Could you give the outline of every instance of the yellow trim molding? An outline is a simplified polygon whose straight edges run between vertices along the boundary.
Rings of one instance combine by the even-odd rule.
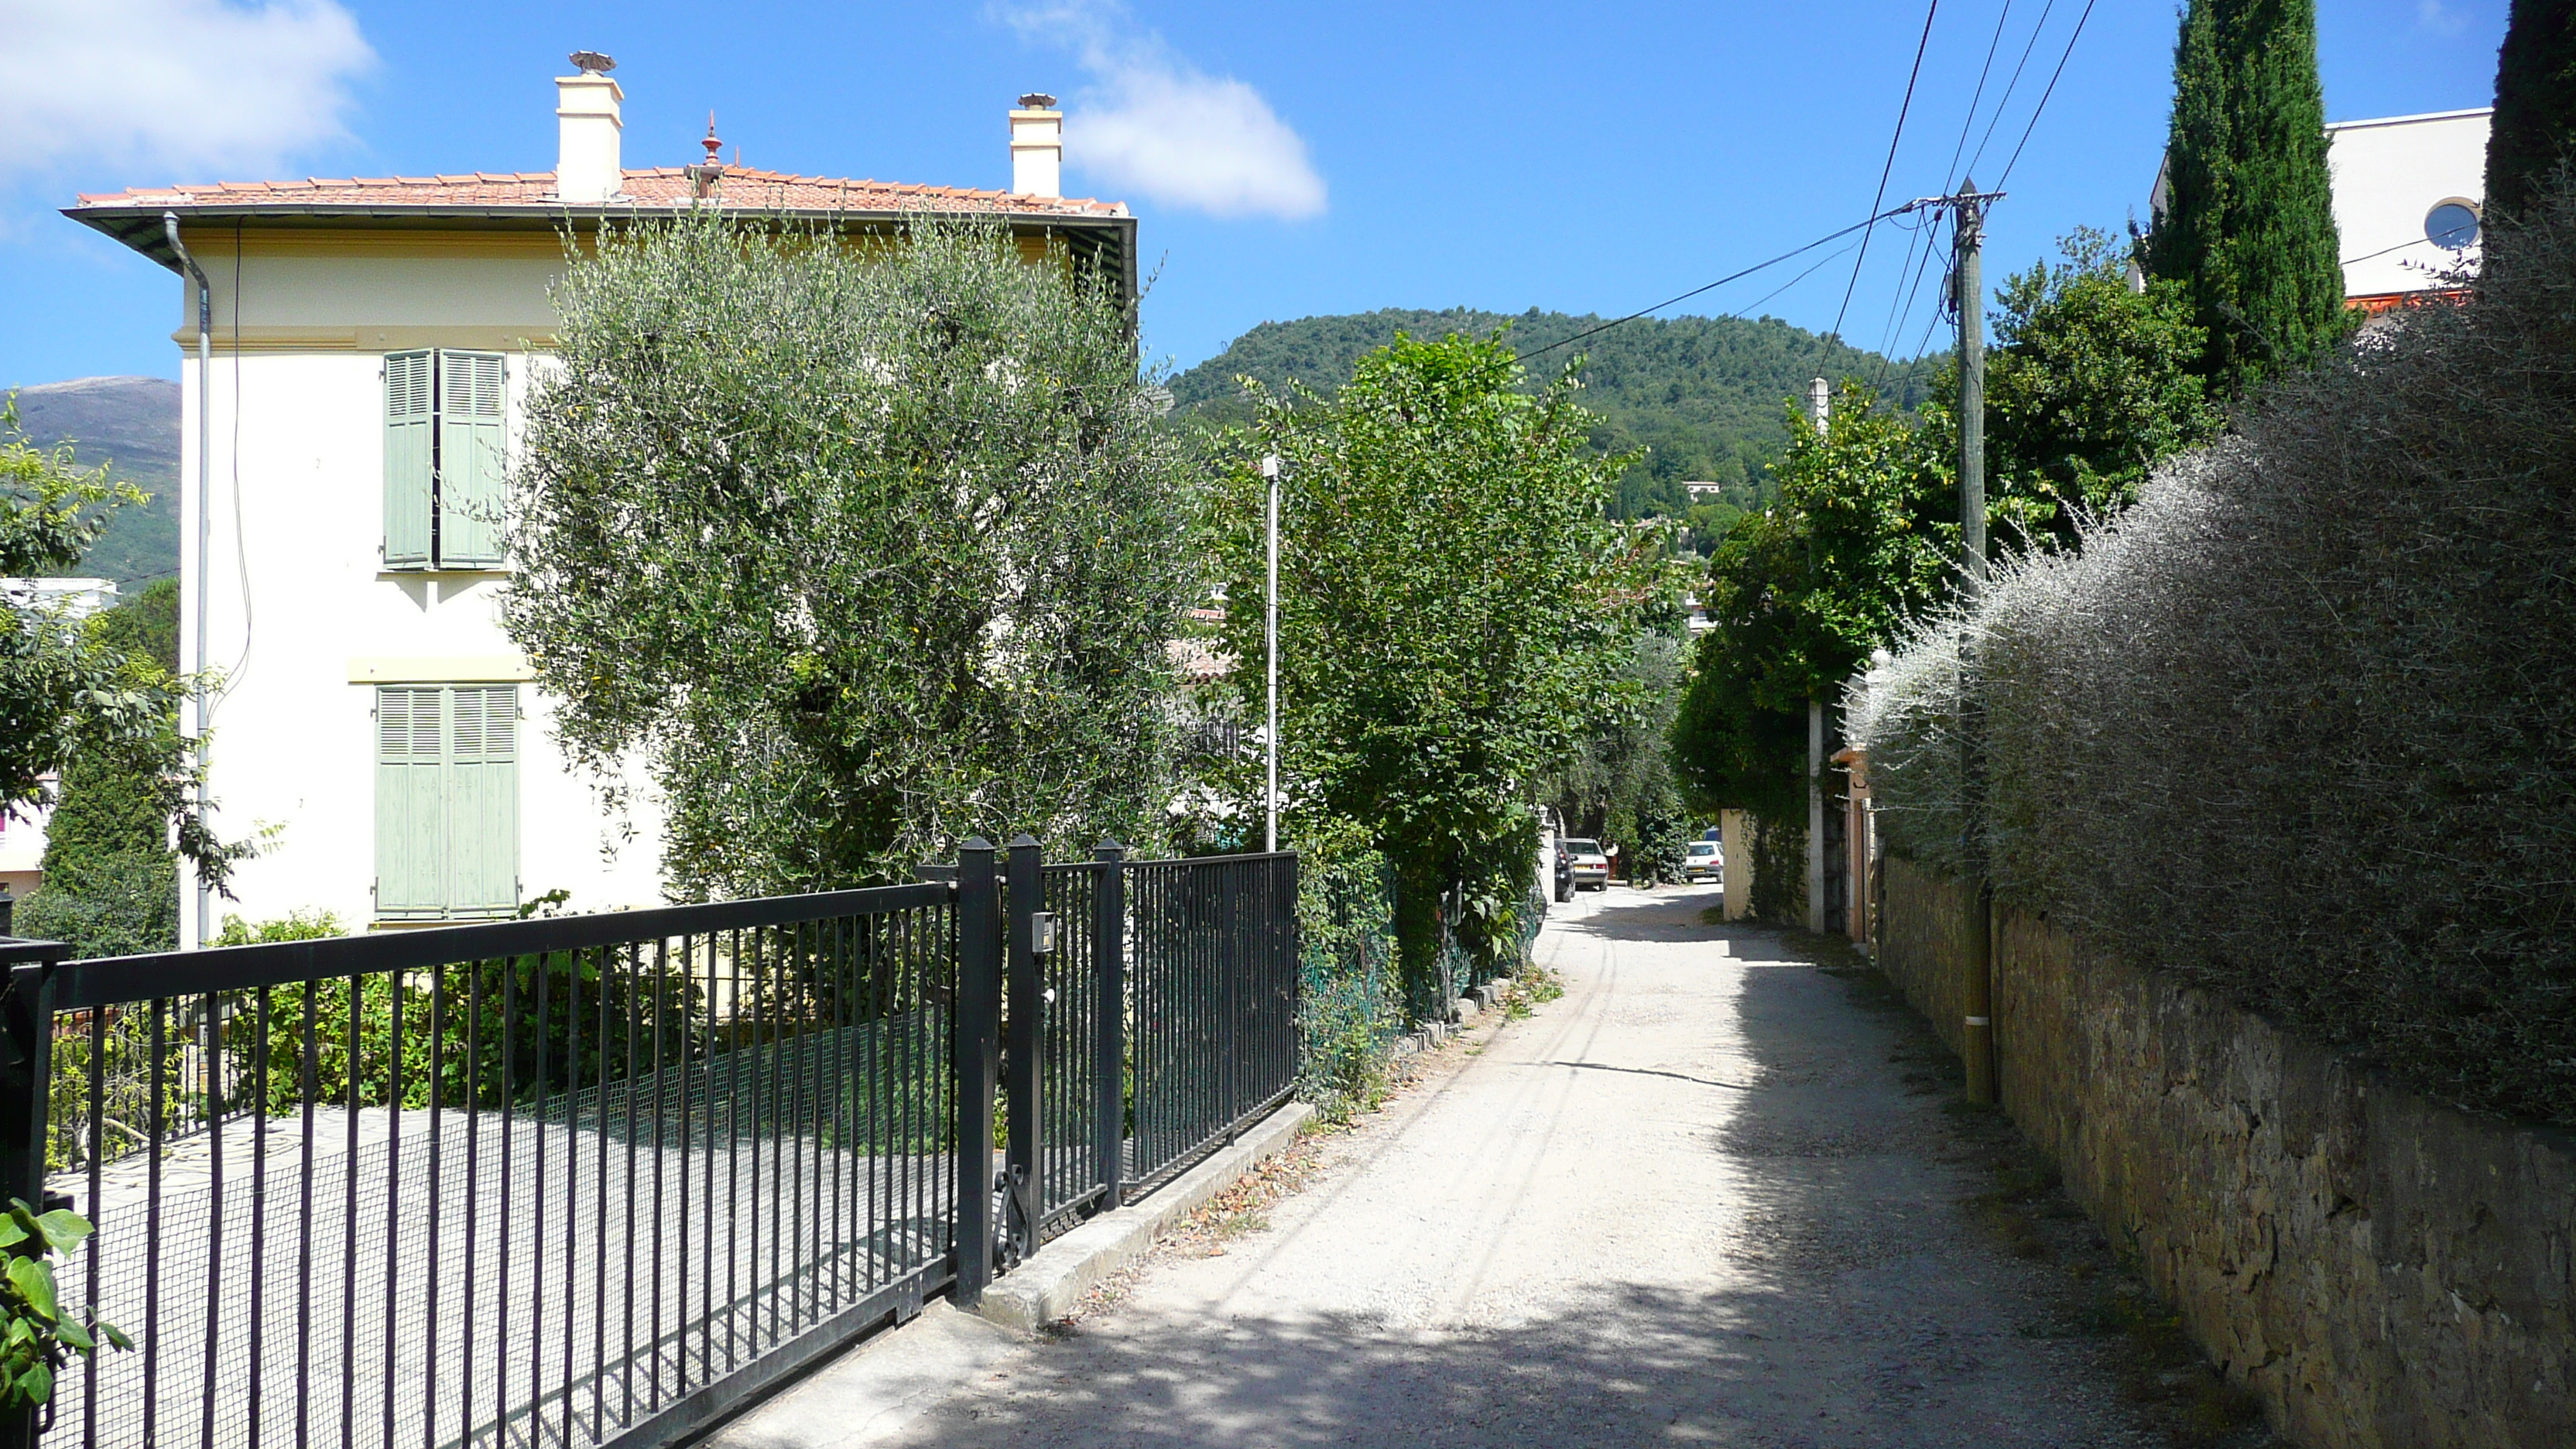
[[[365,685],[396,684],[446,684],[526,681],[535,678],[535,671],[522,655],[415,657],[352,657],[349,661],[349,683]]]
[[[553,228],[445,230],[398,228],[299,227],[249,228],[238,234],[241,256],[365,256],[377,258],[512,258],[562,261],[566,253],[562,237]],[[234,254],[237,234],[231,226],[182,226],[182,241],[211,268],[216,259],[230,260]],[[577,237],[582,252],[591,251],[596,243],[586,235]]]
[[[510,352],[548,351],[556,343],[552,331],[506,326],[437,325],[338,328],[244,327],[239,330],[239,349],[242,354],[330,352],[376,352],[441,347]],[[219,324],[211,340],[213,353],[228,354],[235,350],[233,328]],[[171,341],[187,354],[194,355],[197,333],[190,327],[171,332]]]

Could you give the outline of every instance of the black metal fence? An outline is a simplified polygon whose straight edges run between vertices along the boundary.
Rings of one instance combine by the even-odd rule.
[[[99,1228],[61,1272],[65,1294],[134,1334],[139,1351],[66,1364],[41,1431],[45,1443],[97,1445],[647,1446],[691,1432],[800,1366],[948,1287],[966,1301],[1050,1234],[1153,1184],[1284,1097],[1295,1073],[1294,856],[1128,863],[1114,846],[1088,861],[1046,866],[1025,837],[1008,854],[971,842],[950,879],[869,890],[70,963],[49,943],[0,941],[0,1178],[10,1195],[67,1199]]]

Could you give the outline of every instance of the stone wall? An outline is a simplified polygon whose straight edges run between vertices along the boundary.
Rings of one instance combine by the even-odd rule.
[[[2069,1192],[2116,1240],[2133,1244],[2149,1277],[2228,1376],[2259,1394],[2277,1430],[2313,1449],[2566,1449],[2576,1430],[2576,1137],[2453,1112],[2210,996],[2091,953],[2041,918],[2002,909],[1995,932],[1994,1018],[2002,1102],[2024,1133],[2058,1160]],[[1959,1033],[1964,893],[1954,883],[1890,859],[1879,958],[1888,976],[1954,1045]]]

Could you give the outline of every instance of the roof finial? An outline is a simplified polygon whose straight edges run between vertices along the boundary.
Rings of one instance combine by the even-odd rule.
[[[694,197],[702,201],[710,198],[727,171],[720,158],[721,143],[716,134],[715,115],[712,109],[709,114],[708,133],[701,143],[706,151],[705,159],[700,163],[684,168],[684,172],[690,180]]]

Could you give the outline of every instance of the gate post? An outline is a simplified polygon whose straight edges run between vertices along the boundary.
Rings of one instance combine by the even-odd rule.
[[[1279,1003],[1275,1018],[1276,1075],[1265,1086],[1265,1091],[1294,1084],[1298,1070],[1298,1016],[1302,1003],[1303,966],[1301,924],[1298,910],[1300,857],[1292,848],[1273,867],[1274,890],[1272,899],[1274,946],[1277,955],[1272,990]]]
[[[1005,1253],[1016,1261],[1035,1251],[1039,1216],[1042,1208],[1041,1067],[1044,984],[1034,948],[1034,916],[1044,907],[1040,846],[1024,833],[1010,841],[1007,858],[1007,998],[1004,1067],[1008,1136],[1006,1165],[1011,1213]]]
[[[35,948],[35,960],[25,961],[26,947],[16,948],[21,959],[8,966],[4,998],[0,996],[0,1204],[13,1196],[44,1212],[51,1062],[50,1052],[56,965],[66,949],[49,941]],[[38,1409],[0,1412],[0,1449],[32,1449],[37,1440]]]
[[[993,1184],[993,1116],[1002,984],[1002,947],[993,846],[976,836],[959,849],[956,883],[958,953],[953,1055],[956,1073],[955,1274],[954,1300],[961,1308],[974,1309],[991,1278],[994,1261],[992,1194]]]
[[[1106,838],[1094,852],[1099,868],[1095,879],[1093,936],[1098,977],[1095,993],[1097,1017],[1095,1051],[1095,1156],[1104,1191],[1100,1211],[1116,1210],[1122,1203],[1124,1164],[1124,1060],[1125,956],[1124,846]]]

